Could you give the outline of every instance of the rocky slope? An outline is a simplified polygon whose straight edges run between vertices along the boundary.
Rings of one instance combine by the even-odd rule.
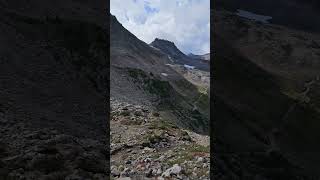
[[[111,99],[111,130],[110,134],[111,138],[111,174],[114,179],[121,177],[129,177],[133,179],[162,179],[166,178],[177,179],[209,179],[209,169],[210,165],[209,158],[210,154],[209,145],[209,137],[197,134],[193,132],[178,127],[162,117],[155,109],[151,109],[147,106],[134,105]]]
[[[208,96],[203,96],[196,86],[195,86],[187,80],[179,73],[169,66],[170,60],[167,54],[157,49],[151,47],[147,44],[137,38],[123,27],[113,15],[111,23],[111,47],[111,85],[111,96],[117,99],[120,99],[131,104],[144,104],[157,107],[162,115],[169,119],[171,119],[184,128],[188,128],[200,133],[208,133],[208,128],[209,100]]]
[[[0,179],[107,179],[108,172],[106,143],[107,116],[105,99],[107,91],[108,67],[106,48],[107,34],[105,10],[97,6],[98,2],[90,4],[78,1],[0,1],[0,40],[0,129]]]
[[[196,55],[191,53],[189,54],[188,55],[188,56],[194,59],[196,59],[204,61],[210,61],[210,53],[205,54],[201,55]]]
[[[232,12],[221,9],[214,12],[214,37],[215,60],[213,64],[214,86],[213,92],[215,101],[214,119],[217,119],[213,124],[216,140],[216,154],[222,161],[217,161],[219,169],[225,172],[230,171],[231,176],[242,178],[246,177],[262,179],[318,179],[318,172],[319,156],[315,153],[319,147],[317,143],[319,125],[318,96],[316,92],[318,87],[318,50],[316,46],[318,39],[318,34],[295,30],[287,27],[271,24],[263,24],[240,17]],[[239,167],[225,165],[233,161],[239,163]]]
[[[210,98],[210,72],[200,70],[196,69],[190,69],[185,67],[181,65],[175,64],[173,64],[169,66],[172,67],[174,69],[184,77],[190,82],[198,88],[198,90],[204,94],[208,95]]]

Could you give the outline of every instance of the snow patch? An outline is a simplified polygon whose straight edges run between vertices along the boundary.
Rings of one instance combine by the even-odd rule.
[[[194,69],[196,67],[184,64],[184,67],[188,69]]]
[[[239,9],[238,8],[236,15],[238,15],[238,16],[253,20],[258,21],[264,23],[270,23],[267,21],[272,19],[272,17],[270,16],[266,16],[257,14],[247,11]]]
[[[174,62],[172,58],[170,58],[172,57],[168,55],[169,60],[172,62]]]
[[[162,73],[160,74],[166,77],[169,75],[166,73]]]

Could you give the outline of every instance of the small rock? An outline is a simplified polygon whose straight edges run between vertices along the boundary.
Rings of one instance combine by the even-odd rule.
[[[142,116],[143,115],[142,111],[135,111],[134,114],[136,116]]]
[[[145,174],[147,178],[148,177],[151,177],[152,175],[152,169],[148,169],[150,170],[147,170]]]
[[[146,162],[151,162],[152,159],[151,158],[147,158],[143,161]]]
[[[176,165],[172,165],[174,166],[170,168],[165,171],[162,175],[164,177],[170,177],[172,175],[176,175],[180,174],[180,173],[182,169],[178,164],[174,164]]]
[[[159,168],[156,173],[157,175],[161,175],[162,171],[160,168]]]
[[[123,177],[128,177],[129,175],[130,169],[129,168],[125,168],[121,173],[120,176]]]
[[[164,155],[163,155],[159,157],[158,160],[158,161],[162,162],[160,161],[164,161],[165,157]]]
[[[204,160],[204,158],[203,157],[199,157],[197,160],[197,162],[203,162]]]
[[[129,177],[122,177],[120,178],[116,179],[118,180],[131,180],[131,178]]]
[[[157,112],[153,112],[152,115],[156,117],[159,117],[161,115]]]
[[[155,150],[153,148],[145,147],[144,150],[146,152],[154,152]]]
[[[111,169],[111,175],[115,177],[116,177],[120,176],[120,172],[115,168],[113,169]]]
[[[124,166],[122,165],[121,164],[118,168],[119,171],[123,171],[124,170]]]
[[[124,163],[127,164],[131,164],[133,162],[130,160],[128,160]]]

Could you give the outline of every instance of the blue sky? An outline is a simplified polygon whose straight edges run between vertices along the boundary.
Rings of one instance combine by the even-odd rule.
[[[210,50],[210,0],[111,0],[110,7],[111,14],[115,15],[122,25],[140,39],[150,44],[155,38],[166,39],[175,43],[177,47],[185,53],[202,54],[208,53]]]

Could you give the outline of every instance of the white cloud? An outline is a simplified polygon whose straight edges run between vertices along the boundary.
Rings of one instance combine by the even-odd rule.
[[[210,52],[210,0],[111,0],[110,5],[111,14],[115,15],[122,25],[139,38],[147,43],[151,43],[156,38],[166,39],[175,43],[177,47],[185,53],[203,54]]]

